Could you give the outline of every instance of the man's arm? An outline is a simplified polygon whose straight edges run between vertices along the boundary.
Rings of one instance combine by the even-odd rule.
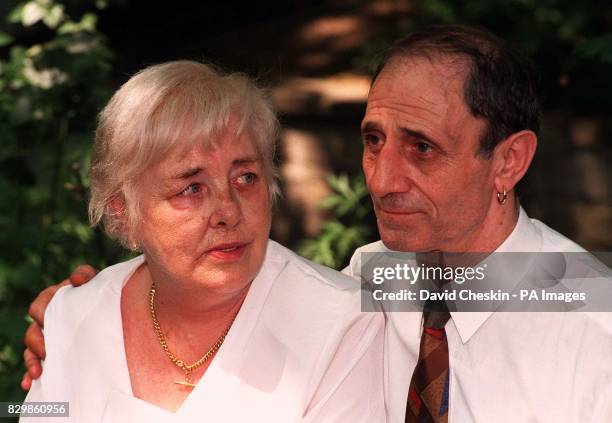
[[[24,362],[27,370],[23,377],[21,384],[22,389],[29,390],[33,380],[39,378],[42,372],[41,361],[46,355],[44,343],[44,336],[42,330],[44,323],[44,316],[47,306],[59,288],[68,284],[75,286],[79,286],[91,280],[96,274],[97,270],[88,265],[79,265],[72,273],[69,278],[55,285],[49,287],[40,292],[28,309],[28,313],[34,321],[28,328],[25,334],[24,341],[26,348],[24,352]]]

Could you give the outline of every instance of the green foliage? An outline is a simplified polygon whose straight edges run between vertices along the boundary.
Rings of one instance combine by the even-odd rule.
[[[0,47],[3,47],[12,43],[13,41],[13,37],[8,34],[4,32],[0,32]]]
[[[364,179],[362,175],[351,179],[346,175],[330,175],[327,179],[333,193],[321,202],[320,207],[331,212],[333,217],[322,225],[321,233],[317,238],[302,241],[298,248],[298,253],[316,262],[338,269],[345,265],[356,248],[370,241],[375,232],[367,218],[372,216],[372,209]]]
[[[579,55],[586,58],[593,58],[606,63],[612,63],[612,33],[609,33],[602,36],[591,39],[578,44],[576,50]]]
[[[22,339],[27,323],[25,316],[28,304],[42,288],[67,276],[76,264],[86,262],[101,266],[119,252],[108,247],[101,233],[88,227],[86,205],[88,159],[97,113],[110,94],[111,53],[104,38],[96,29],[96,1],[84,1],[79,4],[80,10],[87,9],[87,13],[72,12],[66,3],[55,0],[17,1],[0,34],[0,45],[5,53],[0,58],[0,188],[3,194],[0,200],[0,338],[0,401],[20,400],[25,394],[18,388],[23,370],[21,361]],[[28,44],[24,45],[19,38],[26,31]]]

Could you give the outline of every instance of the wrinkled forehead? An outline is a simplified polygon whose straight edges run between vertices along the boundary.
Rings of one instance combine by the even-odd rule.
[[[452,58],[432,58],[423,56],[395,57],[387,63],[374,82],[369,93],[366,111],[366,117],[379,114],[402,115],[406,114],[447,120],[452,115],[464,115],[469,112],[464,96],[465,62],[456,60]]]
[[[245,154],[261,158],[261,151],[252,134],[251,128],[246,125],[240,125],[238,116],[232,115],[226,125],[215,128],[211,131],[205,133],[199,130],[191,128],[187,125],[182,136],[179,136],[174,144],[170,153],[179,159],[184,159],[190,157],[194,152],[207,153],[211,153],[225,148],[230,146],[234,146]]]
[[[419,55],[392,59],[380,72],[370,91],[365,115],[362,124],[362,131],[371,126],[390,129],[406,128],[428,134],[434,140],[460,141],[462,129],[473,128],[477,134],[484,123],[472,114],[465,100],[464,86],[467,67],[465,60],[452,57],[428,57]]]
[[[229,146],[235,146],[240,150],[252,156],[254,155],[261,159],[262,154],[250,127],[247,122],[242,122],[239,114],[235,113],[231,113],[226,121],[222,120],[215,126],[202,125],[197,120],[191,119],[186,119],[180,130],[176,130],[176,135],[173,139],[168,141],[168,148],[157,159],[162,160],[167,157],[171,157],[179,161],[188,160],[196,153],[207,155]]]
[[[469,69],[470,61],[460,56],[440,55],[431,55],[423,53],[418,55],[398,56],[390,59],[381,71],[372,85],[369,96],[380,94],[395,94],[399,96],[416,93],[439,94],[447,95],[459,93],[463,97],[465,82]]]

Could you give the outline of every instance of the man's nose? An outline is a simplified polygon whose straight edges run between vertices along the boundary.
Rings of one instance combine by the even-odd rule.
[[[369,191],[375,197],[383,197],[388,194],[405,192],[409,190],[411,185],[409,177],[410,170],[408,164],[396,146],[391,142],[387,142],[375,157],[371,158],[369,163],[364,160],[364,169],[366,176],[366,180]]]
[[[225,228],[226,229],[234,228],[241,221],[242,215],[241,207],[236,194],[230,185],[216,190],[213,202],[213,207],[210,219],[210,223],[212,227],[221,229]]]

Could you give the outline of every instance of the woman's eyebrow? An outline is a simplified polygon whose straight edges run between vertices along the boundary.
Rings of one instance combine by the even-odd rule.
[[[199,174],[205,168],[201,167],[193,167],[182,171],[171,179],[187,179],[191,177]],[[250,156],[237,159],[232,162],[232,165],[236,166],[247,165],[259,162],[261,162],[261,158],[254,156]]]
[[[253,156],[249,156],[249,157],[240,158],[233,161],[232,164],[237,166],[253,164],[262,161],[260,157]]]
[[[202,167],[197,167],[193,168],[190,168],[186,170],[181,172],[172,179],[186,179],[190,177],[194,176],[200,173],[203,169]]]

